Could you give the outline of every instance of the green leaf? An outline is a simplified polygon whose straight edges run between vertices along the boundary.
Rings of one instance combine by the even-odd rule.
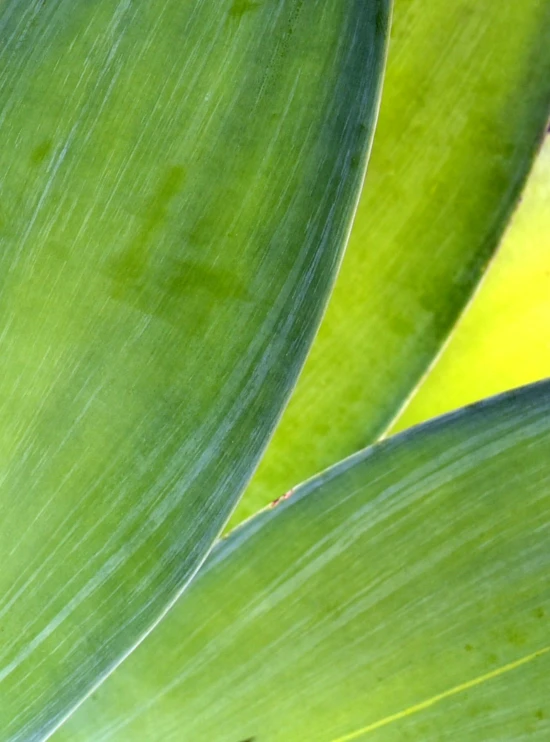
[[[134,647],[183,589],[219,532],[257,460],[298,373],[330,289],[358,195],[377,106],[388,19],[387,0],[251,2],[141,2],[97,0],[5,1],[0,10],[1,259],[0,394],[0,737],[12,740],[41,739]]]
[[[466,409],[369,448],[300,487],[291,498],[251,520],[215,547],[200,574],[160,626],[54,737],[56,742],[143,742],[189,740],[196,742],[312,742],[464,740],[523,739],[527,729],[548,740],[550,648],[548,642],[550,539],[550,381]]]
[[[547,138],[508,231],[479,292],[455,330],[449,344],[405,410],[393,426],[393,430],[401,430],[432,417],[505,390],[550,377],[550,344],[549,339],[550,317],[550,138]]]
[[[532,161],[550,110],[550,3],[533,0],[498,2],[489,0],[396,0],[384,94],[369,172],[342,269],[322,325],[293,396],[258,471],[232,519],[232,525],[253,514],[276,496],[375,440],[388,427],[440,349],[483,274],[489,259],[499,242]]]

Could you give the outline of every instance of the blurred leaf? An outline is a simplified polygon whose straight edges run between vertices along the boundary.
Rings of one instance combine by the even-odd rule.
[[[487,0],[396,0],[388,65],[381,111],[369,172],[346,255],[329,307],[295,392],[258,471],[232,520],[233,525],[257,511],[274,497],[376,439],[392,421],[439,350],[481,277],[502,234],[537,149],[550,107],[550,3],[537,0],[513,0],[504,3]]]
[[[395,425],[394,430],[400,430],[439,414],[496,393],[550,376],[550,139],[547,139],[530,178],[521,203],[479,293],[458,326],[443,354]]]
[[[199,3],[61,0],[51,2],[7,0],[0,9],[1,256],[0,399],[0,562],[0,737],[11,740],[40,740],[144,636],[189,580],[220,530],[252,470],[297,375],[330,288],[357,198],[376,110],[388,15],[387,0],[262,3],[224,0]]]
[[[550,386],[550,381],[480,404],[367,449],[299,488],[290,499],[254,518],[216,546],[197,578],[160,626],[54,737],[55,742],[143,742],[191,740],[198,742],[346,742],[365,739],[410,741],[526,739],[547,739],[550,730],[548,617],[550,613]]]

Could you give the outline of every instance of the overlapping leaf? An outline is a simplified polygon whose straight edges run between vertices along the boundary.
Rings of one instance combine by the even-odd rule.
[[[547,138],[514,218],[479,293],[456,329],[450,343],[428,376],[420,386],[410,404],[393,426],[393,430],[399,430],[482,398],[550,376],[550,138]]]
[[[0,8],[0,242],[0,739],[41,740],[150,628],[192,575],[221,527],[258,458],[298,372],[331,284],[357,198],[376,110],[388,18],[387,0],[286,0],[277,4],[220,0],[210,2],[74,0],[7,0]]]
[[[548,618],[550,614],[550,382],[545,382],[442,418],[370,448],[300,487],[292,498],[254,518],[216,546],[195,581],[158,628],[54,737],[57,742],[145,742],[191,740],[198,742],[349,742],[356,740],[428,742],[547,739],[550,730]]]
[[[537,0],[453,0],[396,0],[388,65],[380,116],[369,172],[345,258],[329,307],[295,392],[265,456],[232,521],[234,525],[293,486],[373,441],[392,421],[436,355],[480,279],[502,235],[540,141],[550,108],[550,3]]]

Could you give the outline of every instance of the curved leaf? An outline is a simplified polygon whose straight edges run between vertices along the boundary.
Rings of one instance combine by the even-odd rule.
[[[299,382],[261,465],[232,519],[233,525],[258,511],[275,496],[370,443],[390,424],[440,349],[483,274],[488,261],[499,242],[534,157],[550,109],[550,3],[537,0],[514,0],[505,3],[481,0],[396,0],[383,100],[369,172],[345,258],[330,304]]]
[[[1,257],[0,396],[0,738],[12,740],[41,739],[147,632],[191,577],[220,530],[254,466],[300,368],[334,275],[357,197],[376,110],[388,15],[386,0],[255,3],[220,0],[199,3],[62,0],[25,2],[8,0],[0,8]]]
[[[417,423],[487,396],[550,376],[550,137],[546,143],[536,163],[519,207],[478,295],[459,324],[442,356],[418,389],[411,402],[393,426],[393,430],[401,430]]]
[[[523,739],[519,730],[548,730],[550,649],[548,642],[550,539],[550,381],[475,406],[374,446],[301,486],[290,499],[252,519],[215,548],[195,581],[155,632],[53,738],[58,742],[145,742],[185,740],[196,742],[347,742],[370,739],[392,741]]]

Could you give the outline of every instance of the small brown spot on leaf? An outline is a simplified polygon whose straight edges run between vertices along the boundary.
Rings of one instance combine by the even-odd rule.
[[[273,501],[271,502],[269,507],[273,508],[275,507],[283,501],[289,499],[293,494],[295,490],[291,489],[281,496],[277,498]]]

